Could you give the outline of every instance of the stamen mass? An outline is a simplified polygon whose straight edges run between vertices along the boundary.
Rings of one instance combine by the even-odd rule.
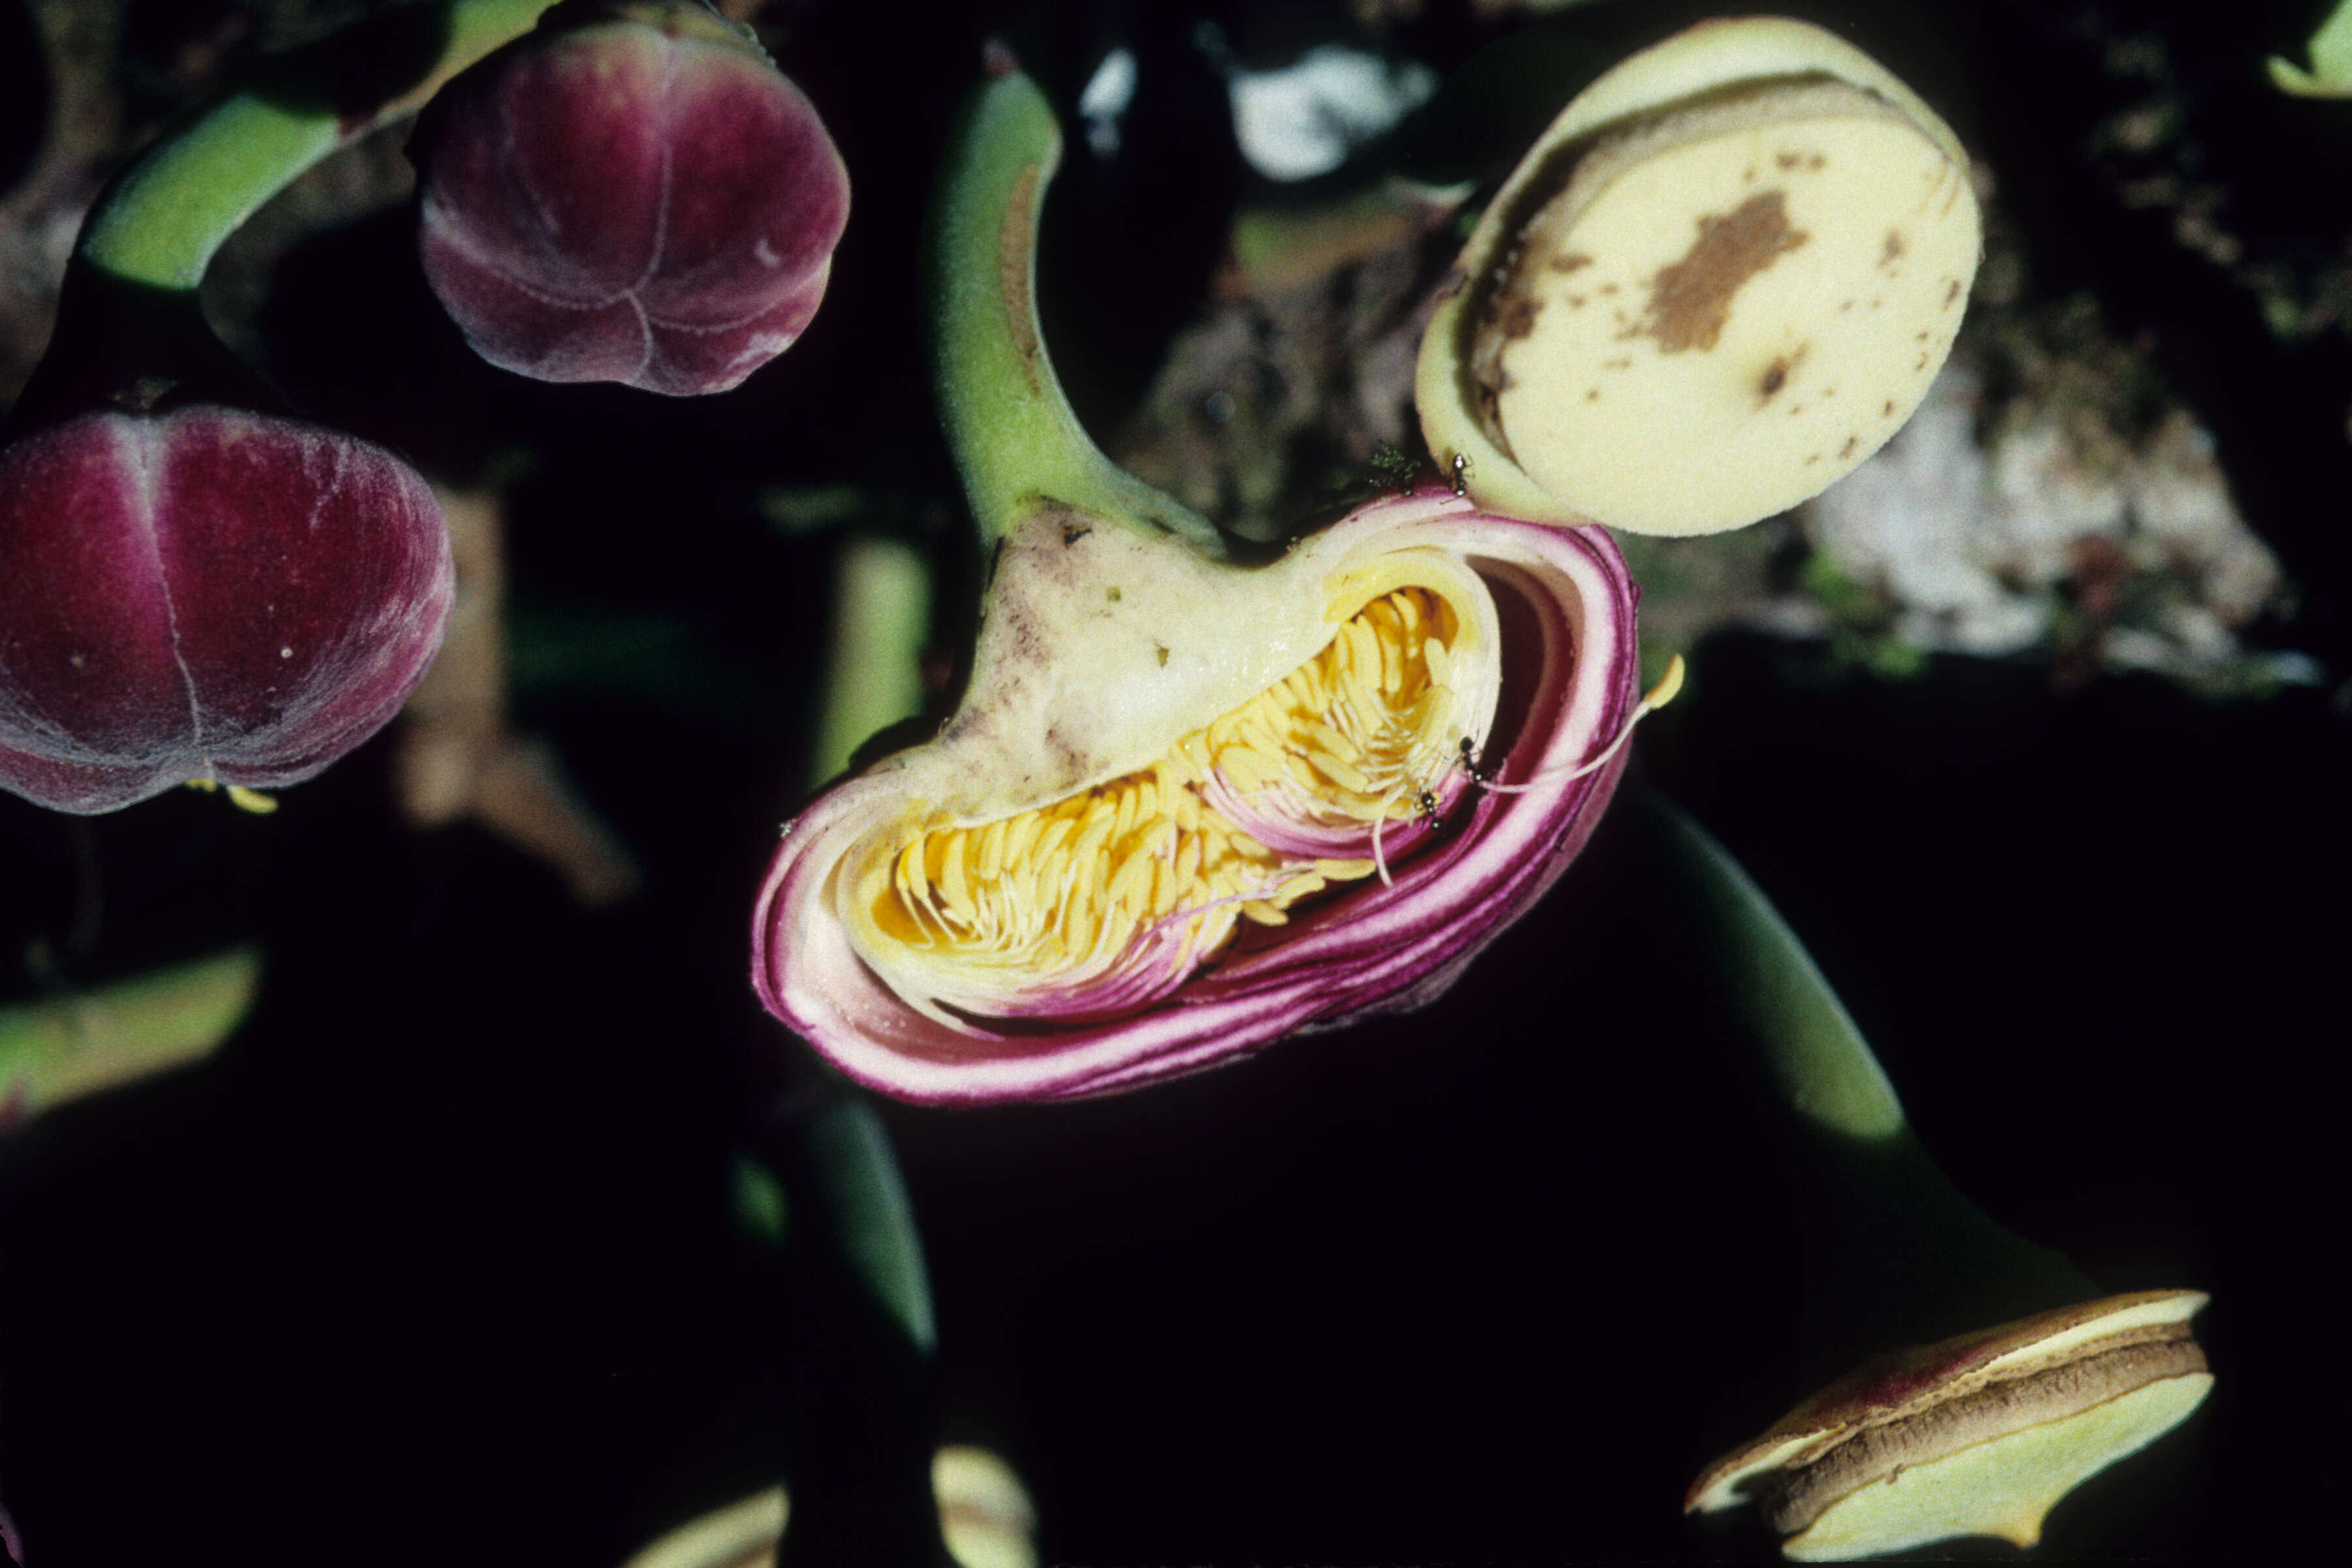
[[[1435,822],[1442,791],[1457,795],[1455,737],[1485,733],[1492,711],[1468,712],[1455,679],[1464,622],[1445,595],[1411,584],[1378,595],[1344,622],[1321,653],[1247,703],[1183,737],[1155,763],[1044,807],[983,824],[941,823],[876,836],[857,859],[847,888],[872,932],[901,951],[882,959],[915,959],[936,1001],[1003,1012],[1121,1009],[1143,1004],[1215,956],[1246,921],[1280,926],[1299,900],[1388,868],[1379,839],[1391,823]]]

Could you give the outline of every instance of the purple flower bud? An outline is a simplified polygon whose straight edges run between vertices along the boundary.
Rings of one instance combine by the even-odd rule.
[[[158,416],[94,413],[37,432],[0,451],[0,785],[53,809],[87,815],[117,809],[189,780],[267,788],[311,778],[391,719],[438,649],[455,583],[441,512],[424,479],[383,450],[336,431],[210,405]]]
[[[848,174],[814,106],[740,32],[697,6],[607,7],[608,19],[529,36],[462,75],[436,100],[420,141],[425,152],[420,254],[432,288],[475,349],[495,365],[552,383],[612,380],[664,395],[727,391],[796,340],[818,308],[848,209]]]
[[[1563,871],[1589,837],[1624,763],[1615,743],[1635,716],[1633,584],[1605,532],[1522,522],[1430,489],[1367,505],[1264,568],[1230,567],[1051,509],[1009,534],[995,570],[967,698],[940,736],[824,792],[789,828],[754,914],[753,982],[769,1008],[859,1082],[907,1100],[968,1104],[1108,1093],[1234,1060],[1291,1033],[1431,1001]]]

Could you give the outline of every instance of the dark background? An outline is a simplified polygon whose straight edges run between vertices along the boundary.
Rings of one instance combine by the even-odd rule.
[[[0,1145],[0,1489],[40,1568],[183,1562],[609,1563],[726,1485],[828,1341],[726,1218],[729,1162],[754,1106],[805,1079],[800,1051],[743,984],[747,905],[794,789],[832,539],[783,537],[756,515],[761,486],[845,479],[947,504],[956,494],[919,374],[913,239],[944,122],[990,22],[976,11],[808,3],[779,7],[780,58],[825,112],[857,184],[827,303],[805,340],[737,393],[696,402],[528,384],[477,365],[434,316],[397,216],[320,243],[287,270],[278,373],[319,412],[453,468],[530,450],[510,517],[518,626],[635,628],[624,659],[551,661],[517,700],[645,862],[645,892],[614,911],[580,912],[551,872],[468,827],[419,836],[394,819],[381,740],[257,820],[187,794],[83,822],[0,799],[0,964],[38,942],[86,983],[255,938],[268,954],[259,1012],[209,1068],[58,1112]],[[956,1114],[891,1108],[938,1294],[942,1429],[1004,1451],[1037,1495],[1046,1561],[1092,1564],[1765,1558],[1755,1524],[1689,1525],[1676,1512],[1690,1477],[1802,1394],[1795,1199],[1728,1026],[1690,970],[1634,814],[1618,810],[1578,868],[1430,1011],[1282,1046],[1245,1067],[1097,1104]],[[1685,700],[1643,730],[1636,773],[1711,825],[1782,905],[1878,1047],[1927,1143],[1965,1193],[2113,1289],[2199,1285],[2218,1390],[2183,1430],[2082,1489],[2051,1518],[2043,1555],[2285,1558],[2325,1541],[2336,1369],[2324,1259],[2341,1251],[2342,885],[2352,738],[2341,688],[2220,705],[2144,677],[2061,686],[2041,662],[1937,659],[1916,680],[1882,682],[1809,647],[1729,637],[1702,648]],[[2119,93],[2081,20],[2161,36],[2187,75],[2242,228],[2339,248],[2351,230],[2352,108],[2277,99],[2257,71],[2325,6],[1809,5],[1912,81],[1993,167],[2049,291],[2093,290],[2213,429],[2240,503],[2302,588],[2299,615],[2255,633],[2345,670],[2352,355],[2342,334],[2282,346],[2242,296],[2094,177],[2078,149]],[[1135,39],[1148,68],[1134,169],[1074,168],[1048,215],[1049,325],[1088,416],[1113,423],[1200,294],[1244,172],[1200,118],[1204,67],[1178,44],[1207,13],[1247,52],[1345,33],[1343,7],[1068,4],[1005,25],[1066,100],[1109,42]],[[1443,69],[1496,33],[1438,0],[1391,38]],[[1662,37],[1695,8],[1603,5],[1563,21],[1615,47]],[[970,579],[951,528],[931,536],[955,583]]]

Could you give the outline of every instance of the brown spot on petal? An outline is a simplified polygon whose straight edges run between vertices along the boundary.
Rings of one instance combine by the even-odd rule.
[[[1542,302],[1523,294],[1511,298],[1502,310],[1496,328],[1506,340],[1523,339],[1531,333]]]
[[[1554,256],[1548,264],[1552,270],[1565,274],[1573,272],[1591,263],[1592,259],[1588,254],[1570,252]]]
[[[1906,247],[1900,229],[1890,229],[1885,235],[1878,265],[1882,268],[1890,266],[1906,253]]]
[[[1785,209],[1785,192],[1775,190],[1753,195],[1727,213],[1698,219],[1698,235],[1689,252],[1679,261],[1661,269],[1654,278],[1643,327],[1667,353],[1691,349],[1711,350],[1717,342],[1738,290],[1750,278],[1771,265],[1780,256],[1806,243],[1808,235],[1790,226]]]

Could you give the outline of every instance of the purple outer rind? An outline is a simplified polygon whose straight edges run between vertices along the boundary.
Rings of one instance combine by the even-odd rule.
[[[670,395],[728,391],[796,340],[818,309],[848,209],[848,173],[814,108],[794,84],[748,50],[626,20],[525,38],[484,60],[445,89],[425,134],[419,254],[432,289],[478,354],[497,366],[548,382],[613,381]]]
[[[1465,557],[1496,594],[1527,613],[1506,615],[1505,680],[1494,734],[1508,747],[1485,759],[1493,783],[1516,784],[1549,772],[1559,785],[1508,795],[1478,791],[1456,811],[1460,826],[1393,870],[1393,886],[1368,880],[1325,902],[1295,910],[1286,926],[1253,929],[1170,997],[1128,1017],[1003,1034],[950,1030],[907,1005],[862,963],[830,906],[833,870],[866,832],[888,820],[900,783],[892,773],[866,773],[824,791],[788,828],[753,913],[752,984],[768,1008],[846,1075],[881,1093],[919,1103],[968,1105],[1076,1098],[1119,1091],[1235,1060],[1287,1035],[1424,1005],[1454,984],[1482,946],[1529,907],[1581,850],[1623,770],[1625,751],[1582,778],[1564,776],[1611,742],[1635,708],[1634,587],[1613,542],[1599,528],[1561,529],[1483,513],[1439,490],[1361,507],[1332,530],[1394,535],[1382,547],[1446,549]]]
[[[269,789],[310,779],[388,722],[436,654],[454,595],[454,574],[442,514],[425,481],[388,452],[346,435],[292,421],[201,405],[162,416],[95,413],[37,432],[0,450],[0,785],[51,809],[84,815],[113,811],[194,779]]]

